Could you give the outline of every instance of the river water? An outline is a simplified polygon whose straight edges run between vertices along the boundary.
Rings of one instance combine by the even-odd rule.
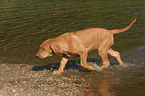
[[[74,66],[73,70],[74,74],[70,69],[65,69],[69,74],[73,74],[78,75],[78,74],[84,78],[89,82],[89,86],[85,89],[89,90],[88,95],[97,96],[145,96],[145,33],[145,1],[143,0],[137,1],[139,0],[51,0],[18,0],[1,0],[0,3],[0,63],[3,64],[9,63],[12,64],[24,64],[41,65],[45,65],[55,63],[59,63],[60,57],[56,56],[42,60],[35,57],[36,52],[39,50],[39,45],[45,40],[49,38],[54,38],[66,32],[76,31],[88,28],[92,28],[96,27],[110,29],[116,29],[121,28],[127,26],[138,14],[138,19],[130,29],[123,33],[117,34],[114,35],[115,43],[112,47],[115,50],[120,51],[122,59],[124,63],[124,66],[119,66],[113,57],[109,57],[111,62],[111,66],[107,69],[103,71],[89,72],[82,72],[77,70],[76,66],[81,66],[77,63],[73,62],[75,64],[67,64],[70,68]],[[89,53],[88,62],[97,64],[100,60],[96,50]],[[77,62],[78,58],[72,59]]]

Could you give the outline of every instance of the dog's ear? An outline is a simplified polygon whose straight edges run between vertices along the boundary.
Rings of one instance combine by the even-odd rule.
[[[50,49],[51,39],[49,39],[45,41],[40,45],[40,47],[45,49],[47,52],[52,53],[52,50]]]
[[[47,39],[49,40],[45,40],[40,46],[40,47],[44,46],[48,47],[50,43],[50,40],[52,39]]]
[[[53,42],[51,45],[51,47],[55,54],[61,55],[61,53],[63,53],[62,49],[57,43]]]

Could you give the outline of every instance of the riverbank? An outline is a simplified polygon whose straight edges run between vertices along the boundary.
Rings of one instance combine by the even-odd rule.
[[[0,77],[0,96],[61,96],[67,96],[65,95],[72,96],[83,96],[84,92],[83,86],[86,86],[86,81],[82,78],[78,76],[70,75],[59,75],[61,76],[54,75],[52,76],[50,71],[48,70],[34,71],[30,70],[34,67],[33,65],[21,64],[0,64],[0,68],[1,72]]]

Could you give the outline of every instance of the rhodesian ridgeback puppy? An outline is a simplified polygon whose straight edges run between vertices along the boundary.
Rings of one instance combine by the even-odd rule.
[[[92,66],[88,66],[87,61],[88,52],[89,52],[95,49],[98,49],[98,52],[101,58],[102,58],[103,64],[101,67],[102,68],[107,68],[110,64],[107,54],[108,54],[116,58],[120,65],[123,65],[123,63],[120,56],[120,53],[110,48],[114,43],[114,41],[113,34],[114,34],[126,31],[127,30],[132,26],[135,21],[136,21],[137,17],[126,27],[121,29],[109,30],[102,28],[91,28],[79,31],[72,32],[68,33],[65,33],[53,39],[49,39],[45,41],[40,45],[40,49],[36,55],[37,56],[40,58],[45,58],[54,54],[58,54],[58,55],[62,56],[62,60],[61,60],[59,68],[57,71],[53,71],[53,74],[60,74],[62,73],[67,62],[70,56],[71,57],[79,55],[81,60],[80,65],[84,68],[90,70],[94,70],[96,69]]]

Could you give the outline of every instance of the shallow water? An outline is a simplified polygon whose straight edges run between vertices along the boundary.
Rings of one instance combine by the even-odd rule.
[[[104,1],[96,0],[76,0],[62,0],[44,1],[38,0],[32,1],[28,0],[18,1],[14,0],[10,1],[4,0],[0,2],[0,55],[0,63],[13,63],[20,64],[24,63],[26,64],[41,65],[45,65],[55,63],[59,63],[60,57],[56,56],[42,60],[35,57],[36,52],[39,50],[39,45],[45,40],[49,38],[53,38],[67,32],[75,31],[87,28],[96,27],[104,28],[109,29],[114,29],[121,28],[127,26],[138,14],[138,19],[130,29],[123,33],[118,34],[114,35],[115,43],[112,47],[115,50],[119,51],[125,64],[124,66],[119,66],[113,57],[109,57],[111,62],[111,66],[104,71],[88,72],[83,72],[79,71],[73,64],[68,65],[69,68],[73,67],[74,74],[79,74],[89,82],[90,86],[87,86],[88,92],[87,94],[102,96],[135,96],[137,95],[142,96],[145,94],[144,89],[145,91],[145,58],[145,38],[144,40],[145,32],[145,9],[143,9],[145,2],[144,0],[137,1],[133,0],[118,0],[120,1],[112,0],[102,0]],[[88,62],[98,64],[100,59],[97,55],[97,50],[89,53]],[[79,65],[78,63],[74,65]],[[72,73],[70,70],[70,74]]]

